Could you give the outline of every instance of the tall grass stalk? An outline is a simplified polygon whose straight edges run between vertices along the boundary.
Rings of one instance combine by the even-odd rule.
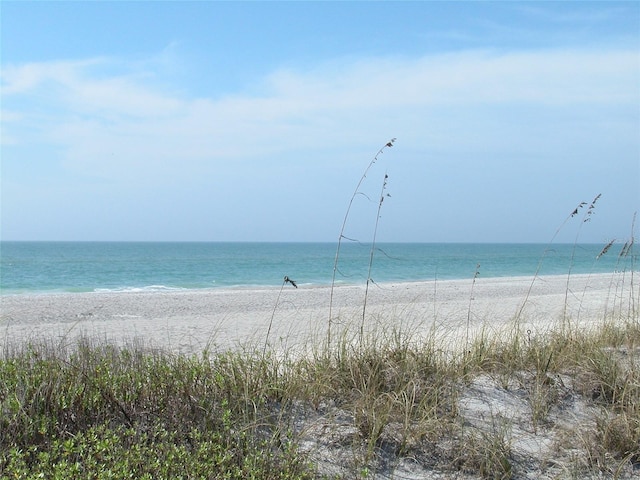
[[[372,283],[371,273],[376,245],[376,240],[380,216],[381,208],[385,198],[385,192],[388,180],[388,175],[385,173],[380,195],[377,212],[370,252],[367,277],[364,296],[362,314],[362,321],[360,331],[361,341],[363,334],[369,288],[371,281]]]
[[[629,241],[629,245],[626,254],[631,256],[631,275],[630,296],[629,300],[630,304],[630,310],[634,318],[637,316],[638,308],[640,308],[640,292],[639,290],[637,299],[634,290],[634,277],[636,265],[635,264],[635,260],[636,256],[634,251],[635,227],[637,212],[634,212],[631,228],[631,236]]]
[[[608,293],[607,297],[605,301],[604,312],[604,316],[606,319],[609,315],[609,301],[611,297],[615,281],[615,290],[613,296],[613,305],[611,315],[615,314],[616,306],[616,300],[618,292],[619,285],[620,281],[616,281],[616,274],[619,270],[621,263],[625,262],[629,251],[630,242],[628,239],[622,246],[618,254],[616,262],[615,271],[610,280],[609,285]]]
[[[265,338],[265,341],[262,354],[262,360],[264,361],[266,353],[268,342],[269,337],[275,315],[279,302],[280,297],[284,288],[285,284],[290,281],[286,275],[283,279],[282,284],[277,296],[269,323],[267,331]]]
[[[332,278],[330,291],[329,310],[327,333],[327,346],[330,350],[331,344],[331,329],[333,320],[333,302],[335,282],[342,240],[345,238],[344,233],[354,199],[360,192],[360,188],[372,166],[377,162],[379,156],[383,153],[386,148],[391,148],[394,144],[396,138],[393,138],[379,149],[364,171],[350,199],[342,224],[338,239],[332,274]]]
[[[579,322],[583,304],[586,293],[589,286],[591,276],[591,272],[590,272],[582,292],[581,300],[580,300],[576,317],[576,322]],[[612,239],[604,246],[595,258],[592,265],[592,270],[598,260],[608,253],[611,248],[614,244],[616,240]]]
[[[515,317],[516,321],[520,320],[524,309],[529,299],[535,282],[538,277],[545,258],[550,249],[551,246],[560,232],[569,221],[572,218],[578,215],[580,209],[582,209],[586,204],[586,202],[581,202],[565,219],[555,232],[545,249],[538,263],[533,277],[523,301]]]
[[[570,263],[568,269],[565,293],[565,302],[564,302],[562,318],[564,323],[568,320],[567,316],[568,300],[570,289],[570,280],[574,264],[575,256],[575,252],[577,248],[578,242],[582,227],[586,223],[590,221],[595,211],[596,202],[601,198],[601,194],[597,194],[594,198],[587,209],[579,226],[577,231],[572,250]]]
[[[469,353],[469,345],[470,327],[472,311],[472,303],[474,299],[474,290],[477,279],[480,273],[480,264],[478,263],[475,270],[472,283],[467,314],[466,334],[465,343],[465,355]]]
[[[621,296],[624,292],[625,283],[628,270],[630,270],[630,293],[628,301],[627,315],[635,319],[637,315],[637,309],[636,304],[640,299],[636,299],[634,282],[635,262],[635,256],[633,251],[634,243],[636,213],[634,213],[631,224],[631,236],[622,246],[617,257],[614,274],[611,277],[607,298],[605,299],[604,314],[605,319],[611,315],[615,315],[617,300],[619,292]],[[613,296],[613,304],[611,313],[609,315],[609,301]],[[622,299],[619,306],[619,314],[622,318]],[[619,277],[615,274],[622,271],[622,282],[619,281]],[[615,280],[615,289],[612,295],[613,284]]]

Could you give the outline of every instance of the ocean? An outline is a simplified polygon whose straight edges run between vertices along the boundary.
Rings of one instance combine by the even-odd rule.
[[[302,285],[330,285],[332,280],[337,243],[149,242],[24,242],[2,241],[0,245],[0,291],[1,295],[74,292],[129,291],[163,291],[190,289],[230,288],[281,285],[285,275]],[[502,277],[539,275],[605,273],[635,268],[632,254],[622,255],[624,246],[615,244],[607,253],[598,257],[605,245],[583,244],[579,245],[423,243],[380,243],[373,250],[370,277],[375,283],[456,279],[472,279],[476,274],[482,277]],[[342,241],[335,278],[337,284],[359,284],[367,282],[372,246]]]

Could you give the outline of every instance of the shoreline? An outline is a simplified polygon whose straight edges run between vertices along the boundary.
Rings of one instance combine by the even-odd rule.
[[[201,352],[208,348],[228,348],[240,345],[263,344],[269,331],[269,343],[277,349],[287,349],[324,338],[329,318],[330,286],[300,285],[297,289],[288,284],[283,286],[271,286],[244,288],[215,288],[171,291],[135,291],[0,295],[0,345],[37,339],[65,341],[82,336],[102,338],[118,342],[136,341],[178,352]],[[475,332],[482,328],[502,328],[511,322],[522,308],[521,324],[532,331],[548,330],[563,316],[575,323],[594,322],[617,312],[631,295],[638,297],[640,275],[627,273],[497,277],[457,280],[440,280],[370,284],[367,295],[365,322],[367,328],[405,328],[423,331],[435,328],[455,340],[468,325]],[[361,324],[366,285],[341,285],[336,286],[333,293],[332,322],[337,333]]]
[[[25,296],[30,297],[68,295],[150,293],[150,294],[230,291],[274,290],[282,288],[282,283],[273,284],[260,283],[258,284],[244,284],[214,285],[190,287],[164,285],[160,284],[156,285],[110,287],[96,287],[90,290],[82,287],[66,287],[62,289],[28,290],[0,289],[0,301],[4,298]],[[473,281],[473,274],[463,277],[443,277],[403,280],[384,280],[379,282],[371,281],[375,284],[382,285],[413,284]],[[485,280],[512,280],[551,277],[567,277],[567,273],[538,274],[534,275],[530,273],[511,275],[489,275],[481,272],[478,278]],[[640,270],[615,270],[611,271],[582,273],[572,273],[569,277],[593,277],[623,275],[640,277]],[[331,288],[331,281],[322,282],[296,282],[298,286],[307,289],[314,289]],[[367,281],[363,278],[358,281],[350,282],[339,280],[335,282],[335,288],[364,286]]]

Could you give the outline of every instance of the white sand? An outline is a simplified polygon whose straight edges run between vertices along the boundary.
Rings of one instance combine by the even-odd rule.
[[[283,287],[285,288],[192,290],[188,291],[19,295],[0,296],[0,344],[43,338],[66,343],[81,334],[120,342],[134,340],[176,351],[199,352],[207,347],[224,348],[251,343],[263,345],[272,320],[269,342],[278,349],[326,338],[329,313],[330,287]],[[631,273],[621,274],[557,276],[498,278],[466,280],[371,285],[367,296],[366,325],[398,326],[426,331],[433,327],[458,337],[466,331],[468,318],[472,328],[500,328],[510,324],[524,304],[520,318],[522,326],[536,332],[566,318],[575,323],[588,324],[614,315],[628,317],[630,299],[635,298],[635,316],[638,310],[639,274],[635,275],[632,289]],[[362,318],[365,285],[335,287],[333,304],[333,332],[337,335],[341,327],[359,328]]]

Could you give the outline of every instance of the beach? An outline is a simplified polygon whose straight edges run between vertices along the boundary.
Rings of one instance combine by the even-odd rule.
[[[275,349],[287,349],[325,339],[329,322],[329,309],[332,291],[329,286],[302,286],[295,288],[287,283],[280,287],[200,289],[158,292],[111,292],[2,295],[1,300],[0,343],[5,344],[43,339],[56,342],[69,342],[81,336],[123,343],[134,342],[182,353],[192,353],[264,344],[266,339]],[[510,326],[517,317],[519,327],[535,333],[548,330],[564,319],[575,325],[587,325],[612,317],[628,316],[630,299],[638,296],[638,279],[628,272],[591,275],[483,278],[424,282],[370,284],[366,296],[365,329],[411,329],[417,333],[438,332],[451,340],[466,334],[467,327],[472,331],[499,331]],[[362,324],[366,285],[337,285],[333,290],[331,313],[331,327],[334,336],[345,329],[357,329]]]
[[[136,425],[125,431],[140,432],[154,422],[190,442],[194,425],[213,425],[197,438],[233,439],[236,431],[250,437],[272,432],[287,432],[287,446],[322,475],[355,477],[365,461],[372,478],[481,478],[464,474],[491,457],[486,472],[506,472],[513,478],[559,478],[569,470],[602,473],[602,463],[592,467],[581,462],[595,451],[624,478],[635,478],[637,437],[637,328],[640,286],[630,272],[593,275],[476,278],[461,280],[391,283],[331,287],[283,284],[279,287],[1,295],[0,357],[16,358],[7,363],[9,379],[15,377],[17,394],[5,404],[19,412],[8,416],[17,426],[6,430],[20,434],[20,418],[31,426],[34,408],[44,409],[66,441],[94,428],[83,424],[101,414],[117,427]],[[276,453],[283,443],[275,433],[272,446],[259,437],[259,457],[267,444]],[[233,428],[219,427],[220,418],[233,413]],[[602,432],[616,428],[616,443],[606,443]],[[331,318],[331,350],[325,350]],[[151,456],[158,456],[158,441],[153,440]],[[375,457],[364,457],[375,440]],[[62,361],[37,361],[51,354]],[[482,332],[482,342],[471,343]],[[610,390],[621,394],[606,398]],[[615,343],[629,335],[629,342]],[[223,355],[228,349],[239,355]],[[580,335],[591,330],[597,335]]]

